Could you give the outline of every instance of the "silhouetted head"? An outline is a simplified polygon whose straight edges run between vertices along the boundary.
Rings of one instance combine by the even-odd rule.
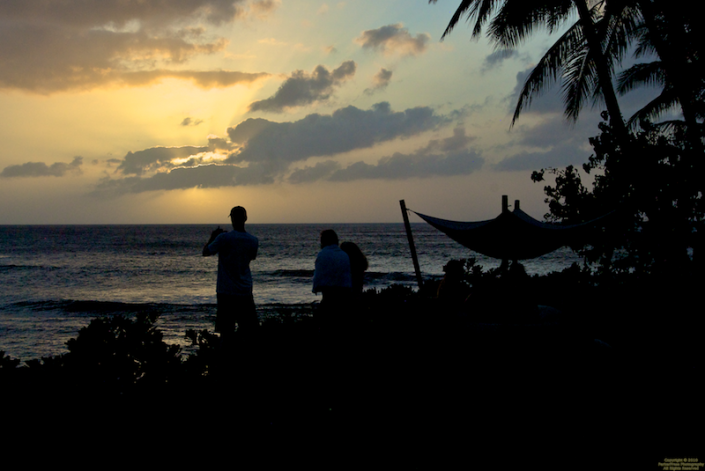
[[[358,246],[354,242],[345,241],[340,244],[340,248],[350,257],[351,265],[358,267],[363,271],[367,270],[368,266],[368,262],[366,257]]]
[[[339,240],[337,235],[335,231],[331,229],[321,231],[320,240],[321,244],[321,248],[331,245],[338,245]]]
[[[230,217],[234,228],[238,228],[239,227],[243,228],[246,220],[247,222],[247,214],[245,208],[240,206],[235,206],[237,207],[233,207],[230,213]]]
[[[450,260],[443,268],[446,278],[461,279],[464,273],[464,266],[465,260]]]

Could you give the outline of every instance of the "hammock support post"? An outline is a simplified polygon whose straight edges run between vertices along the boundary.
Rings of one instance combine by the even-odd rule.
[[[414,267],[416,277],[419,288],[421,291],[423,283],[422,279],[417,255],[409,221],[407,209],[404,200],[400,200],[400,204],[407,236],[409,242],[410,250]]]

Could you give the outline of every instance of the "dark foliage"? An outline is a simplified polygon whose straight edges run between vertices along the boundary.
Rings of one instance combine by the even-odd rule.
[[[9,369],[16,368],[20,364],[21,360],[11,358],[10,356],[6,356],[4,351],[0,351],[0,369]]]
[[[594,176],[592,188],[588,189],[582,182],[579,172],[572,166],[562,169],[543,169],[532,174],[532,181],[542,182],[547,171],[555,176],[555,186],[547,185],[544,189],[550,209],[545,216],[548,220],[569,224],[587,221],[614,211],[614,215],[605,221],[603,231],[593,234],[576,248],[591,262],[599,261],[602,270],[651,274],[681,273],[686,276],[693,268],[687,250],[696,248],[703,233],[704,208],[703,203],[703,161],[680,134],[666,134],[645,124],[642,131],[633,136],[626,151],[618,144],[608,124],[604,122],[600,124],[601,134],[589,140],[595,152],[583,166],[583,171]]]
[[[138,313],[133,320],[119,315],[95,319],[86,327],[80,330],[78,337],[67,342],[68,352],[62,359],[63,365],[72,374],[80,377],[80,382],[97,393],[121,396],[135,393],[143,389],[152,390],[164,387],[178,378],[181,361],[179,347],[163,343],[163,335],[155,326],[157,314],[151,313]]]
[[[180,452],[242,453],[236,433],[246,433],[268,445],[300,439],[303,453],[319,446],[321,437],[340,442],[354,436],[368,442],[372,436],[386,447],[390,434],[429,447],[428,436],[477,441],[477,436],[465,437],[464,432],[491,434],[487,441],[502,448],[518,440],[525,445],[534,438],[539,450],[556,431],[576,437],[583,433],[625,432],[614,420],[644,411],[634,405],[633,397],[649,401],[651,414],[676,411],[684,418],[697,389],[672,390],[662,374],[691,380],[691,362],[702,352],[673,348],[689,344],[690,338],[669,334],[662,324],[654,324],[641,308],[655,302],[636,289],[625,291],[625,283],[617,288],[629,301],[610,305],[610,291],[592,273],[577,266],[551,276],[529,277],[518,267],[485,271],[472,260],[465,262],[464,278],[475,294],[495,293],[494,303],[517,306],[514,276],[534,295],[531,302],[551,302],[566,316],[542,325],[516,325],[521,317],[493,318],[493,325],[472,319],[478,308],[456,316],[429,294],[400,286],[366,292],[342,331],[324,332],[308,320],[265,322],[255,337],[237,337],[227,346],[209,330],[185,332],[198,351],[185,357],[164,343],[151,315],[94,319],[70,344],[69,354],[30,362],[23,368],[4,357],[0,375],[4,405],[22,413],[22,421],[36,431],[39,424],[59,424],[69,430],[67,440],[88,436],[109,452],[122,454],[124,449],[150,449],[162,455],[162,444],[177,444]],[[595,337],[608,341],[614,348],[596,344]],[[674,442],[682,437],[667,429]],[[468,424],[468,431],[458,430],[458,424]],[[507,438],[507,427],[518,433]],[[357,440],[350,452],[359,453]]]

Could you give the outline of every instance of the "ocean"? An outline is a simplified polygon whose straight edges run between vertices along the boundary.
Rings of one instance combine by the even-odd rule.
[[[213,230],[215,225],[94,225],[0,226],[0,350],[11,357],[26,360],[57,355],[68,351],[65,344],[95,317],[118,314],[129,315],[142,311],[159,312],[158,324],[167,343],[180,344],[187,352],[189,343],[184,336],[187,329],[213,330],[217,257],[202,257],[201,250]],[[369,268],[365,276],[365,288],[381,289],[396,283],[415,287],[416,281],[406,233],[402,223],[379,223],[375,224],[247,224],[246,230],[260,239],[258,258],[251,263],[255,299],[260,317],[275,316],[286,306],[290,313],[319,301],[321,297],[311,292],[314,263],[319,247],[319,231],[331,228],[337,232],[341,241],[354,241],[368,258]],[[425,280],[441,279],[447,260],[474,257],[486,269],[496,267],[499,261],[473,253],[425,223],[411,223],[422,274]],[[568,248],[523,263],[529,274],[542,274],[563,269],[582,260]]]

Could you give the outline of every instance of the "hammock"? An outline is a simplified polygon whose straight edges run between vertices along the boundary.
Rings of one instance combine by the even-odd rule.
[[[560,247],[577,243],[590,231],[600,226],[599,222],[608,215],[587,222],[573,225],[561,225],[540,222],[519,209],[518,203],[513,211],[504,210],[496,219],[474,222],[460,222],[441,219],[412,211],[428,223],[462,245],[478,253],[497,259],[518,260],[532,259],[554,251]]]

